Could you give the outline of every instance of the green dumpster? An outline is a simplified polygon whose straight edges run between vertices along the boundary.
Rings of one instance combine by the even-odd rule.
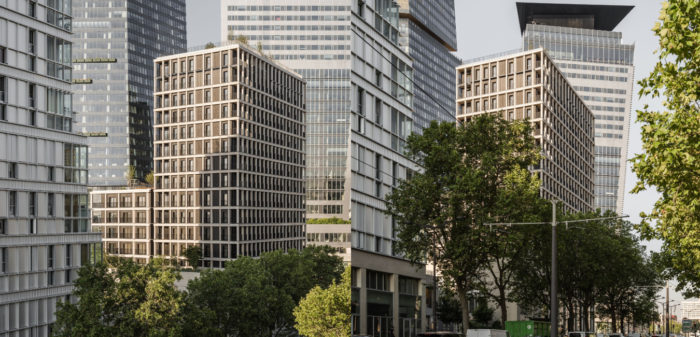
[[[505,328],[508,332],[510,337],[550,337],[550,323],[545,321],[531,321],[506,321]]]

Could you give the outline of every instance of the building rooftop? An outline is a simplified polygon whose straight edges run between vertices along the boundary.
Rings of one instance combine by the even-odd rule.
[[[518,14],[521,33],[524,32],[525,28],[528,23],[577,28],[594,29],[599,30],[612,31],[626,16],[635,6],[607,5],[568,4],[516,2],[516,6]]]

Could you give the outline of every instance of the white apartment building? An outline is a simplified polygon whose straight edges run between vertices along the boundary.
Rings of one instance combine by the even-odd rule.
[[[73,120],[71,86],[71,1],[56,1],[0,0],[0,336],[50,336],[57,301],[73,301],[71,294],[78,267],[101,257],[100,234],[90,233],[87,188],[87,152],[86,139],[72,132]]]

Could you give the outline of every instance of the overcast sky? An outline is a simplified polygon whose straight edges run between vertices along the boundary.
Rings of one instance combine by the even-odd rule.
[[[456,22],[458,45],[456,55],[463,59],[469,59],[521,47],[521,37],[519,29],[515,0],[455,0]],[[659,45],[651,29],[658,17],[661,6],[661,0],[583,0],[579,1],[563,0],[538,0],[535,2],[633,5],[636,6],[614,30],[622,32],[624,43],[635,43],[635,81],[648,75],[657,59],[653,52]],[[219,0],[187,0],[187,32],[188,46],[201,46],[209,42],[216,42],[220,40],[220,7]],[[630,216],[631,221],[638,223],[640,219],[639,213],[650,211],[659,195],[654,190],[636,194],[629,193],[636,182],[636,177],[631,170],[631,165],[627,162],[626,191],[623,213]],[[636,123],[636,110],[647,104],[654,108],[660,109],[662,103],[645,99],[640,100],[637,94],[639,87],[635,84],[632,108],[632,120],[628,153],[628,160],[641,151],[640,125]],[[646,245],[652,250],[660,250],[659,242],[650,242]]]

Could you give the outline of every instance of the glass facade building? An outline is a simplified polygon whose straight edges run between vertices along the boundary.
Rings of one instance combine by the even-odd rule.
[[[453,85],[456,81],[454,69],[459,63],[459,59],[450,52],[456,51],[456,37],[454,0],[436,1],[399,0],[398,3],[400,7],[399,34],[399,43],[405,52],[413,58],[414,81],[421,84],[421,90],[414,90],[414,119],[412,131],[420,134],[433,120],[454,122],[455,98]]]
[[[626,166],[634,75],[633,58],[635,45],[623,43],[621,32],[611,31],[633,7],[629,6],[574,5],[552,4],[546,7],[540,4],[518,3],[518,9],[523,30],[523,49],[531,49],[544,47],[577,92],[594,114],[595,120],[595,207],[605,211],[623,212]]]
[[[411,57],[399,46],[400,30],[399,6],[393,0],[296,0],[223,0],[222,5],[222,39],[246,41],[302,75],[307,83],[306,148],[306,218],[340,218],[325,224],[317,224],[319,220],[307,225],[308,232],[330,236],[350,232],[343,236],[350,241],[346,253],[353,267],[353,282],[353,333],[387,337],[391,328],[400,336],[413,336],[424,330],[423,285],[424,269],[417,270],[406,261],[396,257],[393,248],[394,236],[392,222],[385,214],[384,196],[413,170],[417,169],[415,164],[402,155],[406,138],[413,129],[414,113],[413,67]],[[413,280],[416,290],[406,293],[416,299],[412,311],[400,308],[400,280]],[[317,225],[324,229],[315,230]]]
[[[136,168],[136,178],[141,178],[152,171],[153,145],[152,125],[153,115],[153,59],[159,56],[186,51],[185,18],[185,0],[73,0],[74,47],[73,52],[75,101],[75,109],[78,114],[76,129],[89,137],[89,185],[94,186],[118,186],[127,184],[126,177],[129,166]]]
[[[87,169],[88,155],[86,138],[74,133],[71,85],[72,73],[71,50],[72,14],[70,1],[0,0],[0,336],[50,336],[58,302],[76,301],[72,295],[74,282],[82,265],[100,258],[101,251],[99,234],[90,232],[87,186]]]

